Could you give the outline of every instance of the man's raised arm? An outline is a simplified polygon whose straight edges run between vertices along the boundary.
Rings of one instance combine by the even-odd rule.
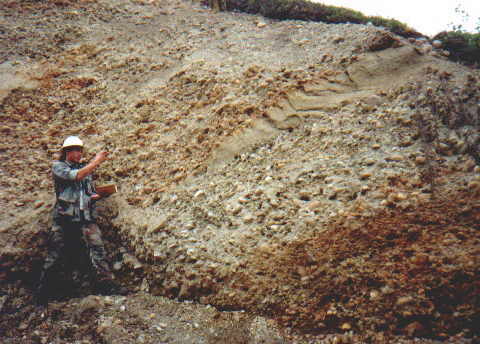
[[[80,169],[78,171],[76,178],[77,182],[83,179],[94,171],[100,164],[106,160],[108,156],[108,152],[104,151],[103,151],[99,153],[98,153],[87,165]]]

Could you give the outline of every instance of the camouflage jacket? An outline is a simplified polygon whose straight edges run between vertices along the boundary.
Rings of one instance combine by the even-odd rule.
[[[66,161],[54,161],[52,168],[56,197],[56,201],[53,213],[54,219],[64,218],[68,218],[68,220],[77,222],[85,220],[88,221],[94,221],[95,217],[95,210],[94,203],[91,199],[91,195],[96,193],[92,183],[92,179],[91,175],[86,176],[83,180],[77,182],[76,178],[78,171],[86,164],[78,164]]]

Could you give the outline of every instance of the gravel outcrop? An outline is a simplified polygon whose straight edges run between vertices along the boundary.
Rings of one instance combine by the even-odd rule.
[[[415,337],[466,342],[478,340],[480,187],[480,73],[447,60],[441,48],[423,41],[407,40],[373,26],[280,21],[239,13],[217,13],[187,1],[11,1],[3,8],[0,16],[2,54],[0,97],[1,101],[0,186],[0,273],[6,309],[14,309],[14,302],[28,302],[29,286],[43,257],[53,195],[49,167],[66,135],[80,135],[88,145],[88,156],[107,147],[112,158],[97,171],[97,183],[116,182],[120,191],[103,202],[100,221],[118,277],[138,292],[216,307],[221,310],[260,315],[273,320],[286,340],[296,342],[295,333],[310,341],[385,342]],[[281,334],[270,322],[259,316],[258,342]],[[151,302],[143,293],[138,304]],[[38,326],[32,320],[23,331]],[[11,339],[20,330],[8,330]],[[155,338],[144,335],[145,344]],[[103,317],[102,324],[113,320]]]

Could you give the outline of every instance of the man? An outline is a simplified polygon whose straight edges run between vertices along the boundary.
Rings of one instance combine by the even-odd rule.
[[[219,11],[226,11],[228,10],[227,5],[227,1],[225,0],[208,0],[208,6],[218,12]]]
[[[78,249],[82,241],[88,251],[89,259],[95,273],[95,284],[98,292],[105,294],[110,293],[126,293],[125,289],[117,286],[114,282],[114,276],[110,269],[101,237],[101,232],[95,221],[95,203],[102,197],[96,193],[92,183],[92,172],[109,157],[107,152],[100,152],[87,164],[81,163],[83,152],[83,143],[77,136],[70,136],[64,141],[61,152],[61,156],[58,161],[54,161],[52,169],[56,196],[56,201],[53,212],[53,223],[49,240],[49,252],[42,269],[39,284],[37,288],[37,301],[44,304],[48,298],[48,287],[54,267],[58,264],[60,258],[73,260],[77,258]]]

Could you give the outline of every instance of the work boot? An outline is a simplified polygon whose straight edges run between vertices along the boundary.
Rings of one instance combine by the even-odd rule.
[[[39,280],[33,293],[34,301],[37,305],[41,306],[45,306],[47,305],[50,298],[49,288],[50,284],[49,275],[50,275],[49,271],[42,271]]]
[[[34,291],[33,298],[34,302],[39,306],[47,306],[50,298],[46,285],[42,283],[37,286],[37,287]]]
[[[128,294],[129,290],[125,287],[121,286],[113,280],[111,279],[103,279],[105,280],[101,280],[96,283],[96,292],[97,292],[102,295],[124,295]]]

